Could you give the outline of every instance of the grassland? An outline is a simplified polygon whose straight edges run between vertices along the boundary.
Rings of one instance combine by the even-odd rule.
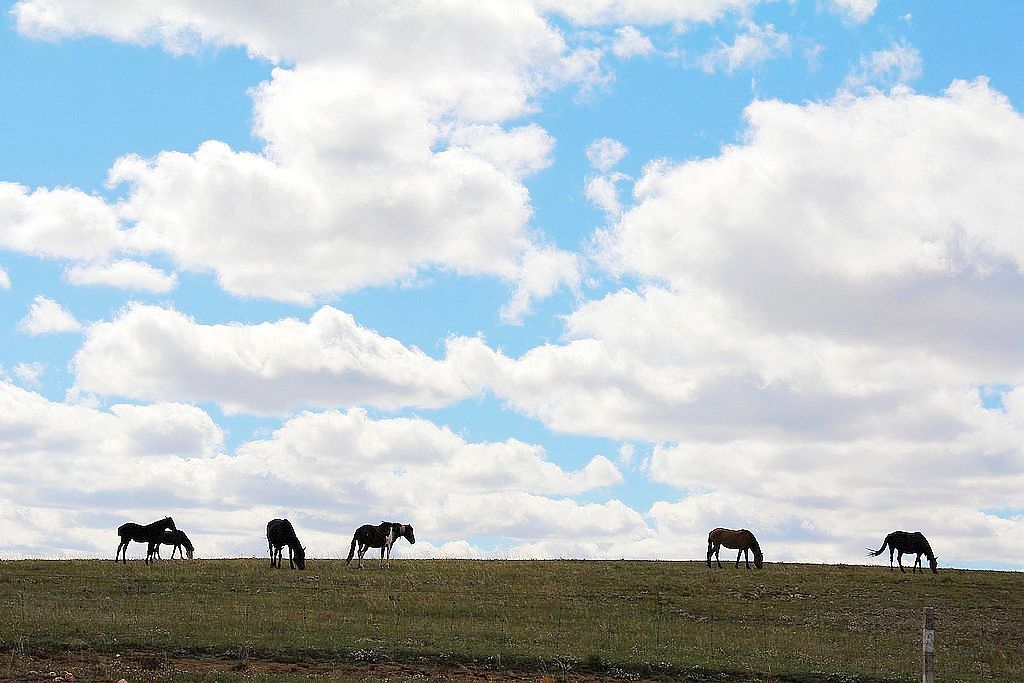
[[[702,563],[611,561],[396,561],[391,570],[353,570],[339,561],[311,560],[307,571],[272,570],[261,560],[162,561],[149,568],[137,560],[125,566],[108,561],[0,561],[0,677],[28,676],[29,666],[81,667],[85,679],[115,677],[123,669],[147,678],[234,680],[256,673],[266,680],[298,680],[305,676],[388,679],[435,677],[476,678],[625,679],[901,681],[919,680],[921,613],[925,606],[935,607],[938,678],[943,681],[1024,681],[1024,576],[1015,573],[945,570],[936,575],[904,575],[877,567],[766,564],[765,570],[707,569]]]

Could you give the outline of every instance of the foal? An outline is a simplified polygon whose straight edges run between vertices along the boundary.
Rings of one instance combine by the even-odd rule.
[[[387,556],[387,566],[390,567],[391,548],[398,538],[403,537],[411,544],[416,543],[412,525],[382,521],[380,525],[375,526],[368,524],[359,527],[354,534],[346,564],[351,563],[358,542],[359,548],[358,568],[362,568],[362,562],[368,547],[381,548],[380,567],[384,567],[385,552]]]
[[[934,554],[928,541],[921,532],[894,531],[886,536],[881,547],[877,550],[868,549],[868,556],[877,556],[883,553],[886,547],[889,546],[890,558],[890,570],[894,569],[892,562],[894,552],[898,552],[897,561],[901,572],[906,573],[901,561],[902,556],[906,553],[916,554],[915,562],[912,568],[912,573],[916,572],[917,568],[921,567],[923,574],[923,568],[921,558],[922,554],[928,558],[931,570],[937,574],[937,558]]]
[[[305,549],[301,544],[290,521],[286,519],[274,519],[267,523],[267,536],[271,559],[271,566],[280,568],[282,560],[282,546],[287,545],[289,549],[289,564],[291,568],[305,569]]]
[[[173,545],[171,559],[173,559],[176,551],[183,560],[186,556],[186,551],[188,560],[193,558],[194,547],[185,533],[182,530],[178,529],[173,531],[164,531],[161,536],[159,544],[155,548],[156,557],[160,558],[159,545]]]

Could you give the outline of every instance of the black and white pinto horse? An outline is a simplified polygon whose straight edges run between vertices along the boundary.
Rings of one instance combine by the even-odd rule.
[[[287,545],[289,549],[289,567],[305,570],[305,549],[301,544],[289,519],[274,519],[267,523],[267,537],[271,560],[271,566],[280,568],[282,561],[282,547]]]
[[[163,532],[160,538],[159,544],[155,547],[155,554],[158,559],[160,555],[159,545],[173,545],[171,559],[173,559],[175,552],[179,553],[181,559],[185,559],[187,551],[187,558],[191,560],[193,557],[194,547],[187,535],[182,530],[178,529],[173,531],[168,530]]]
[[[930,545],[924,535],[920,532],[893,531],[886,536],[881,547],[877,550],[868,549],[868,555],[874,557],[882,554],[888,546],[890,557],[890,570],[893,569],[893,553],[898,552],[897,561],[901,572],[906,573],[901,561],[901,559],[905,553],[916,554],[915,562],[912,568],[914,574],[919,566],[924,573],[921,558],[922,554],[928,558],[931,570],[937,574],[937,558],[934,554]]]
[[[129,522],[122,525],[117,530],[120,540],[115,556],[115,563],[119,557],[126,564],[126,554],[128,545],[132,541],[148,543],[145,563],[149,564],[154,560],[155,550],[159,545],[162,533],[165,529],[176,530],[174,522],[170,516],[146,525],[141,525],[133,522]]]
[[[416,543],[412,525],[383,521],[377,526],[367,524],[359,527],[354,533],[346,563],[350,563],[355,553],[357,543],[359,547],[358,556],[358,568],[362,568],[363,558],[369,547],[381,549],[380,565],[382,569],[385,565],[385,552],[387,556],[387,566],[390,567],[391,548],[399,538],[404,537],[411,544]]]

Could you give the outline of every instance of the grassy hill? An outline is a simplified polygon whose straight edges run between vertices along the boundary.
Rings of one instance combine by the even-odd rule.
[[[0,561],[0,677],[29,678],[31,671],[69,670],[82,680],[138,676],[176,680],[238,680],[253,675],[272,680],[299,680],[304,676],[332,675],[350,679],[394,679],[434,676],[568,680],[623,679],[902,681],[919,680],[922,608],[935,607],[938,680],[1024,681],[1024,574],[943,569],[938,575],[892,573],[885,567],[766,564],[764,570],[711,569],[693,562],[397,560],[391,570],[349,568],[337,560],[310,560],[307,571],[271,570],[267,560],[235,560],[161,561],[151,568],[136,560],[125,566],[109,561]]]

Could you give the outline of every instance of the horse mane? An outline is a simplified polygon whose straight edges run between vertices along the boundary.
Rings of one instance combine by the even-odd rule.
[[[751,539],[750,548],[755,554],[755,556],[759,556],[763,557],[763,553],[756,538],[751,533]]]

